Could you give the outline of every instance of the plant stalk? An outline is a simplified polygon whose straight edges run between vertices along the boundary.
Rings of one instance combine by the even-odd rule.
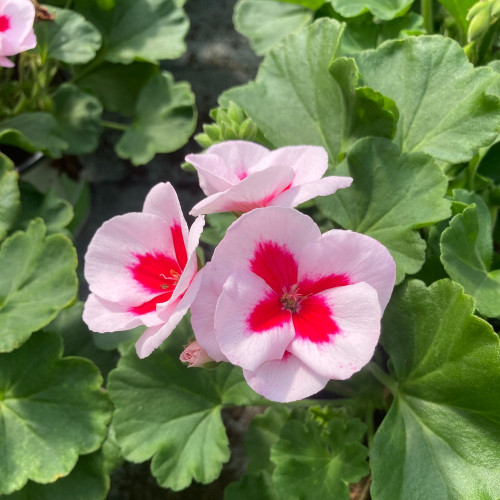
[[[367,367],[371,373],[377,380],[379,382],[384,386],[394,395],[396,394],[397,390],[397,382],[393,379],[385,372],[374,362],[370,362]]]
[[[428,35],[433,34],[433,0],[421,0],[421,14],[423,18],[424,26]]]

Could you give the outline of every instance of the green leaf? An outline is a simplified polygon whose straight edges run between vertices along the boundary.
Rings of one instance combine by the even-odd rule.
[[[95,0],[77,0],[75,8],[100,29],[103,39],[103,52],[102,57],[111,62],[129,64],[136,58],[152,62],[158,62],[163,59],[175,59],[182,55],[186,49],[184,39],[189,27],[189,22],[183,10],[177,7],[173,0],[119,0],[112,10],[95,9]]]
[[[438,36],[420,36],[387,42],[374,51],[367,51],[357,54],[356,59],[365,84],[394,100],[400,113],[395,141],[404,152],[422,151],[444,162],[458,163],[470,160],[480,147],[487,146],[497,137],[500,126],[500,100],[487,90],[497,82],[500,76],[490,68],[473,68],[462,49],[455,41]]]
[[[395,260],[397,268],[397,282],[401,282],[405,274],[413,274],[419,270],[425,259],[425,243],[420,237],[416,229],[429,225],[450,216],[450,201],[444,198],[447,187],[447,178],[430,156],[420,153],[400,153],[398,147],[388,140],[380,138],[366,138],[358,141],[348,153],[347,164],[340,165],[334,172],[339,175],[350,175],[355,180],[349,189],[341,190],[329,197],[319,198],[316,202],[322,213],[343,227],[366,234],[376,239],[386,246]]]
[[[457,22],[459,25],[464,37],[466,35],[469,23],[466,18],[468,10],[478,1],[476,0],[438,0],[448,11]]]
[[[348,18],[357,16],[370,11],[375,17],[381,20],[389,20],[404,14],[410,7],[414,0],[386,0],[382,1],[378,0],[330,0],[333,7],[341,16]]]
[[[53,189],[46,194],[42,193],[29,183],[22,182],[19,184],[21,196],[21,212],[19,218],[16,223],[15,228],[19,230],[26,230],[32,219],[39,217],[43,219],[48,234],[60,232],[64,233],[64,229],[71,221],[73,217],[73,209],[70,203],[65,200],[58,197]]]
[[[0,122],[0,143],[15,146],[30,152],[41,151],[53,157],[60,157],[62,153],[68,146],[67,142],[63,139],[57,122],[51,114],[44,112],[29,112],[19,114],[13,118],[6,120]]]
[[[276,465],[273,475],[273,482],[279,494],[286,498],[294,497],[309,498],[314,491],[314,498],[349,499],[349,483],[356,482],[369,473],[368,465],[366,461],[367,449],[359,443],[365,432],[365,426],[358,420],[353,419],[346,422],[339,418],[334,418],[324,428],[318,423],[312,420],[302,423],[296,420],[292,420],[286,423],[281,432],[279,441],[271,448],[271,459]]]
[[[151,77],[159,72],[158,66],[151,63],[137,61],[129,65],[106,63],[99,65],[94,70],[91,66],[83,67],[81,73],[76,73],[76,79],[80,87],[93,93],[98,97],[106,110],[116,112],[130,116],[134,114],[138,97],[142,89],[147,83]]]
[[[221,98],[221,103],[235,101],[253,119],[269,141],[275,146],[308,144],[323,146],[328,151],[331,162],[336,163],[339,155],[344,152],[355,139],[364,134],[392,137],[397,114],[393,102],[378,93],[365,89],[355,89],[358,76],[354,61],[345,59],[336,60],[330,68],[332,57],[338,49],[342,33],[342,25],[332,19],[320,19],[310,26],[286,38],[285,42],[272,50],[261,65],[255,82],[226,91]]]
[[[0,153],[0,242],[4,239],[8,231],[12,226],[17,218],[20,207],[20,195],[18,185],[18,174],[14,169],[11,161],[5,156]]]
[[[291,415],[290,410],[285,406],[269,407],[264,414],[255,416],[250,425],[245,441],[245,451],[249,458],[249,462],[247,468],[247,472],[253,474],[268,470],[274,469],[274,465],[270,460],[270,452],[271,448],[279,439],[280,433],[282,428],[289,419]]]
[[[278,0],[281,2],[296,4],[310,9],[315,10],[319,9],[322,5],[326,3],[326,0]]]
[[[102,128],[101,125],[102,105],[97,98],[81,90],[73,84],[63,84],[58,88],[53,97],[54,105],[54,115],[60,126],[61,136],[68,144],[67,153],[75,155],[90,153],[97,148]]]
[[[139,360],[133,346],[121,359],[117,368],[109,375],[109,392],[116,409],[113,424],[118,442],[122,448],[125,457],[132,462],[142,462],[152,457],[151,469],[161,486],[170,488],[176,491],[186,488],[193,479],[205,485],[218,477],[223,463],[227,462],[230,456],[228,441],[220,413],[224,404],[257,404],[261,399],[246,384],[239,368],[224,363],[214,370],[198,369],[187,369],[178,359],[181,350],[168,346],[179,344],[179,330],[173,334],[175,341],[167,342],[146,359]]]
[[[45,326],[65,307],[74,299],[77,291],[77,282],[75,270],[77,263],[76,252],[69,239],[59,234],[45,237],[46,228],[40,219],[35,219],[28,227],[26,232],[16,232],[5,240],[0,248],[0,311],[0,352],[8,352],[20,346],[30,337],[31,333]]]
[[[125,132],[116,146],[116,152],[121,158],[130,159],[134,165],[144,164],[151,160],[156,153],[165,153],[175,151],[185,144],[195,129],[197,116],[194,96],[188,83],[184,82],[175,83],[170,73],[164,72],[152,77],[148,83],[141,91],[136,107],[136,113],[132,124]]]
[[[54,483],[44,485],[29,481],[24,488],[6,497],[0,497],[7,500],[105,500],[110,484],[109,477],[105,470],[102,452],[99,451],[91,454],[80,456],[76,465],[72,471],[66,476],[56,480]]]
[[[472,298],[463,294],[461,287],[449,280],[441,280],[427,288],[420,281],[413,281],[397,288],[384,315],[381,343],[389,356],[397,381],[392,407],[376,433],[370,455],[373,478],[371,493],[374,500],[396,499],[410,500],[431,498],[435,500],[463,499],[497,499],[500,495],[500,454],[499,450],[500,422],[500,350],[499,339],[489,324],[473,315],[474,305]]]
[[[346,25],[339,55],[351,56],[364,50],[374,49],[383,42],[391,39],[404,38],[411,35],[419,35],[425,33],[422,16],[410,11],[406,16],[399,17],[387,22],[376,24],[367,19],[357,22],[351,22]]]
[[[111,407],[108,397],[100,388],[102,381],[98,371],[90,361],[79,358],[61,359],[62,349],[61,341],[56,334],[40,332],[18,349],[8,354],[0,354],[0,450],[0,493],[8,494],[21,488],[30,480],[40,483],[48,483],[68,474],[74,467],[80,454],[86,454],[97,450],[105,438],[111,413]]]
[[[292,33],[309,24],[312,20],[314,15],[313,11],[299,5],[284,3],[279,2],[275,0],[240,0],[235,7],[234,20],[235,27],[238,32],[250,39],[250,43],[254,51],[260,55],[265,55],[270,49],[287,36]]]
[[[110,370],[115,367],[118,358],[118,354],[116,350],[106,351],[98,348],[94,342],[93,336],[82,319],[84,304],[78,301],[69,307],[61,311],[54,321],[53,321],[43,329],[47,331],[56,332],[63,339],[65,356],[80,356],[90,359],[100,370],[105,378]]]
[[[273,485],[271,475],[262,472],[257,474],[245,474],[240,481],[234,482],[229,484],[224,493],[224,500],[283,500],[278,495]],[[292,500],[289,496],[286,500]]]
[[[209,214],[205,216],[207,223],[202,234],[201,239],[203,242],[213,246],[217,246],[224,236],[229,226],[236,220],[236,216],[231,213],[225,213],[221,214]]]
[[[470,198],[460,201],[473,204],[454,216],[449,226],[441,235],[441,260],[448,275],[464,287],[465,292],[473,296],[476,301],[476,308],[482,314],[489,317],[500,317],[500,270],[491,271],[493,252],[492,229],[491,219],[487,205],[477,194]],[[461,192],[454,191],[455,196]]]
[[[83,64],[88,62],[95,58],[97,52],[101,45],[102,41],[101,35],[95,26],[78,13],[71,10],[54,7],[48,7],[49,12],[55,15],[54,20],[47,22],[35,23],[34,28],[37,39],[37,45],[35,49],[42,57],[42,61],[48,58],[58,60],[70,64]]]

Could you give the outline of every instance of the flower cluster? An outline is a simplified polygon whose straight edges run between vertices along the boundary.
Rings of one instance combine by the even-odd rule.
[[[116,217],[105,223],[96,233],[86,255],[85,274],[92,292],[86,304],[84,318],[91,329],[98,332],[125,330],[142,324],[147,327],[136,345],[138,357],[146,357],[163,342],[190,308],[196,340],[180,357],[191,366],[199,366],[208,361],[225,361],[241,367],[248,383],[255,391],[272,400],[286,402],[308,397],[322,389],[330,379],[345,379],[361,369],[371,358],[379,338],[381,316],[389,300],[395,281],[395,263],[385,247],[368,236],[344,230],[332,230],[322,234],[313,219],[291,208],[318,195],[328,195],[351,184],[350,177],[324,176],[328,162],[326,152],[320,147],[296,146],[270,151],[258,145],[242,141],[231,141],[213,146],[204,154],[190,155],[186,158],[198,171],[200,184],[207,197],[190,212],[197,217],[189,232],[175,192],[169,183],[156,185],[147,196],[143,211]],[[229,228],[206,266],[197,273],[196,249],[204,222],[202,214],[229,210],[244,214]]]
[[[35,16],[35,8],[31,0],[0,0],[0,66],[7,67],[13,67],[14,63],[8,57],[33,48],[36,46],[36,39],[33,28]]]

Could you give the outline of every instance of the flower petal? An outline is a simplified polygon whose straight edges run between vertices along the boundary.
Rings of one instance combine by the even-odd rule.
[[[231,167],[225,163],[223,159],[216,155],[207,153],[201,154],[190,154],[186,156],[185,160],[193,165],[198,174],[200,187],[207,197],[220,192],[225,191],[240,180]]]
[[[146,267],[151,263],[151,281],[156,275],[157,268],[164,261],[165,265],[176,258],[172,235],[168,222],[155,215],[142,213],[131,213],[115,217],[103,224],[95,234],[89,246],[85,259],[84,273],[92,292],[107,300],[129,306],[139,305],[164,292],[160,287],[157,292],[152,291],[152,281],[140,282],[140,276],[146,276],[148,270],[138,273],[136,266],[140,265],[141,256],[152,256],[143,258]],[[167,275],[171,269],[165,269],[163,273]]]
[[[321,234],[318,227],[311,218],[293,209],[277,207],[270,207],[261,209],[256,209],[242,216],[229,227],[225,236],[215,250],[212,260],[214,266],[213,277],[217,286],[221,289],[227,278],[237,269],[245,269],[250,270],[257,251],[264,244],[270,242],[284,249],[293,256],[297,255],[310,243],[320,238]]]
[[[299,257],[299,280],[317,281],[322,277],[335,274],[347,276],[350,283],[366,282],[377,291],[382,312],[383,312],[391,296],[395,281],[396,273],[395,262],[387,249],[376,240],[368,236],[350,231],[340,230],[332,230],[322,235],[321,239],[308,245]]]
[[[322,335],[312,336],[312,332],[310,319],[313,313],[309,310],[309,316],[303,321],[294,321],[295,337],[287,349],[318,374],[329,378],[341,380],[349,378],[352,374],[360,370],[371,358],[379,338],[381,313],[376,290],[365,282],[352,285],[330,289],[315,295],[314,298],[322,299],[330,311],[329,318],[338,328],[327,334],[327,339]],[[325,311],[321,310],[318,315],[325,315]],[[300,316],[300,309],[296,314]]]
[[[136,351],[140,359],[147,357],[165,341],[170,335],[185,315],[195,298],[199,290],[200,280],[195,278],[181,299],[174,303],[171,303],[169,308],[162,311],[158,315],[165,324],[146,329],[136,343]]]
[[[201,280],[199,291],[191,307],[191,323],[197,340],[202,347],[206,350],[210,357],[216,361],[227,361],[226,356],[221,352],[214,330],[215,314],[218,298],[221,291],[216,288],[212,279],[211,270],[212,264],[209,262],[197,275],[197,279]]]
[[[317,146],[299,145],[301,146],[289,146],[280,148],[271,152],[255,165],[249,169],[249,173],[252,173],[276,166],[289,167],[293,169],[295,173],[294,178],[292,183],[292,187],[320,179],[324,174],[328,167],[328,154],[324,148]]]
[[[270,400],[280,402],[289,402],[299,400],[314,395],[325,387],[329,379],[316,373],[294,356],[286,352],[283,359],[279,360],[268,361],[259,366],[255,371],[244,370],[244,375],[247,382],[254,391]]]
[[[94,294],[90,294],[85,304],[83,315],[84,322],[88,325],[89,329],[95,332],[102,333],[117,331],[125,331],[144,324],[145,316],[139,316],[129,311],[127,307],[119,304],[103,300]],[[146,320],[149,325],[160,324],[161,321],[156,314],[149,314]]]
[[[230,188],[223,192],[214,194],[196,204],[191,211],[190,214],[194,216],[204,214],[226,212],[232,211],[239,212],[248,212],[256,208],[268,206],[271,200],[286,189],[292,183],[294,174],[292,169],[288,167],[272,167],[265,170],[252,174]]]
[[[231,363],[253,371],[263,362],[274,359],[281,359],[288,345],[294,336],[291,320],[291,314],[287,311],[283,311],[279,298],[262,279],[247,271],[239,271],[227,279],[218,301],[215,316],[215,334],[221,350]]]
[[[277,206],[293,208],[301,204],[318,196],[325,196],[333,194],[339,189],[349,187],[353,180],[351,177],[330,176],[292,187],[286,190],[271,200],[269,206]]]
[[[188,240],[188,227],[182,212],[178,197],[173,186],[169,183],[159,183],[152,188],[146,197],[143,208],[143,213],[149,213],[160,217],[166,221],[172,229],[174,242],[176,246],[176,252],[180,254],[185,251]]]

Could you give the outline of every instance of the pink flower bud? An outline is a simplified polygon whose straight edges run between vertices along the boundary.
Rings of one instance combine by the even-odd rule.
[[[194,341],[188,345],[180,355],[180,361],[188,364],[188,368],[193,367],[200,367],[209,362],[214,361],[200,345],[197,341]]]

